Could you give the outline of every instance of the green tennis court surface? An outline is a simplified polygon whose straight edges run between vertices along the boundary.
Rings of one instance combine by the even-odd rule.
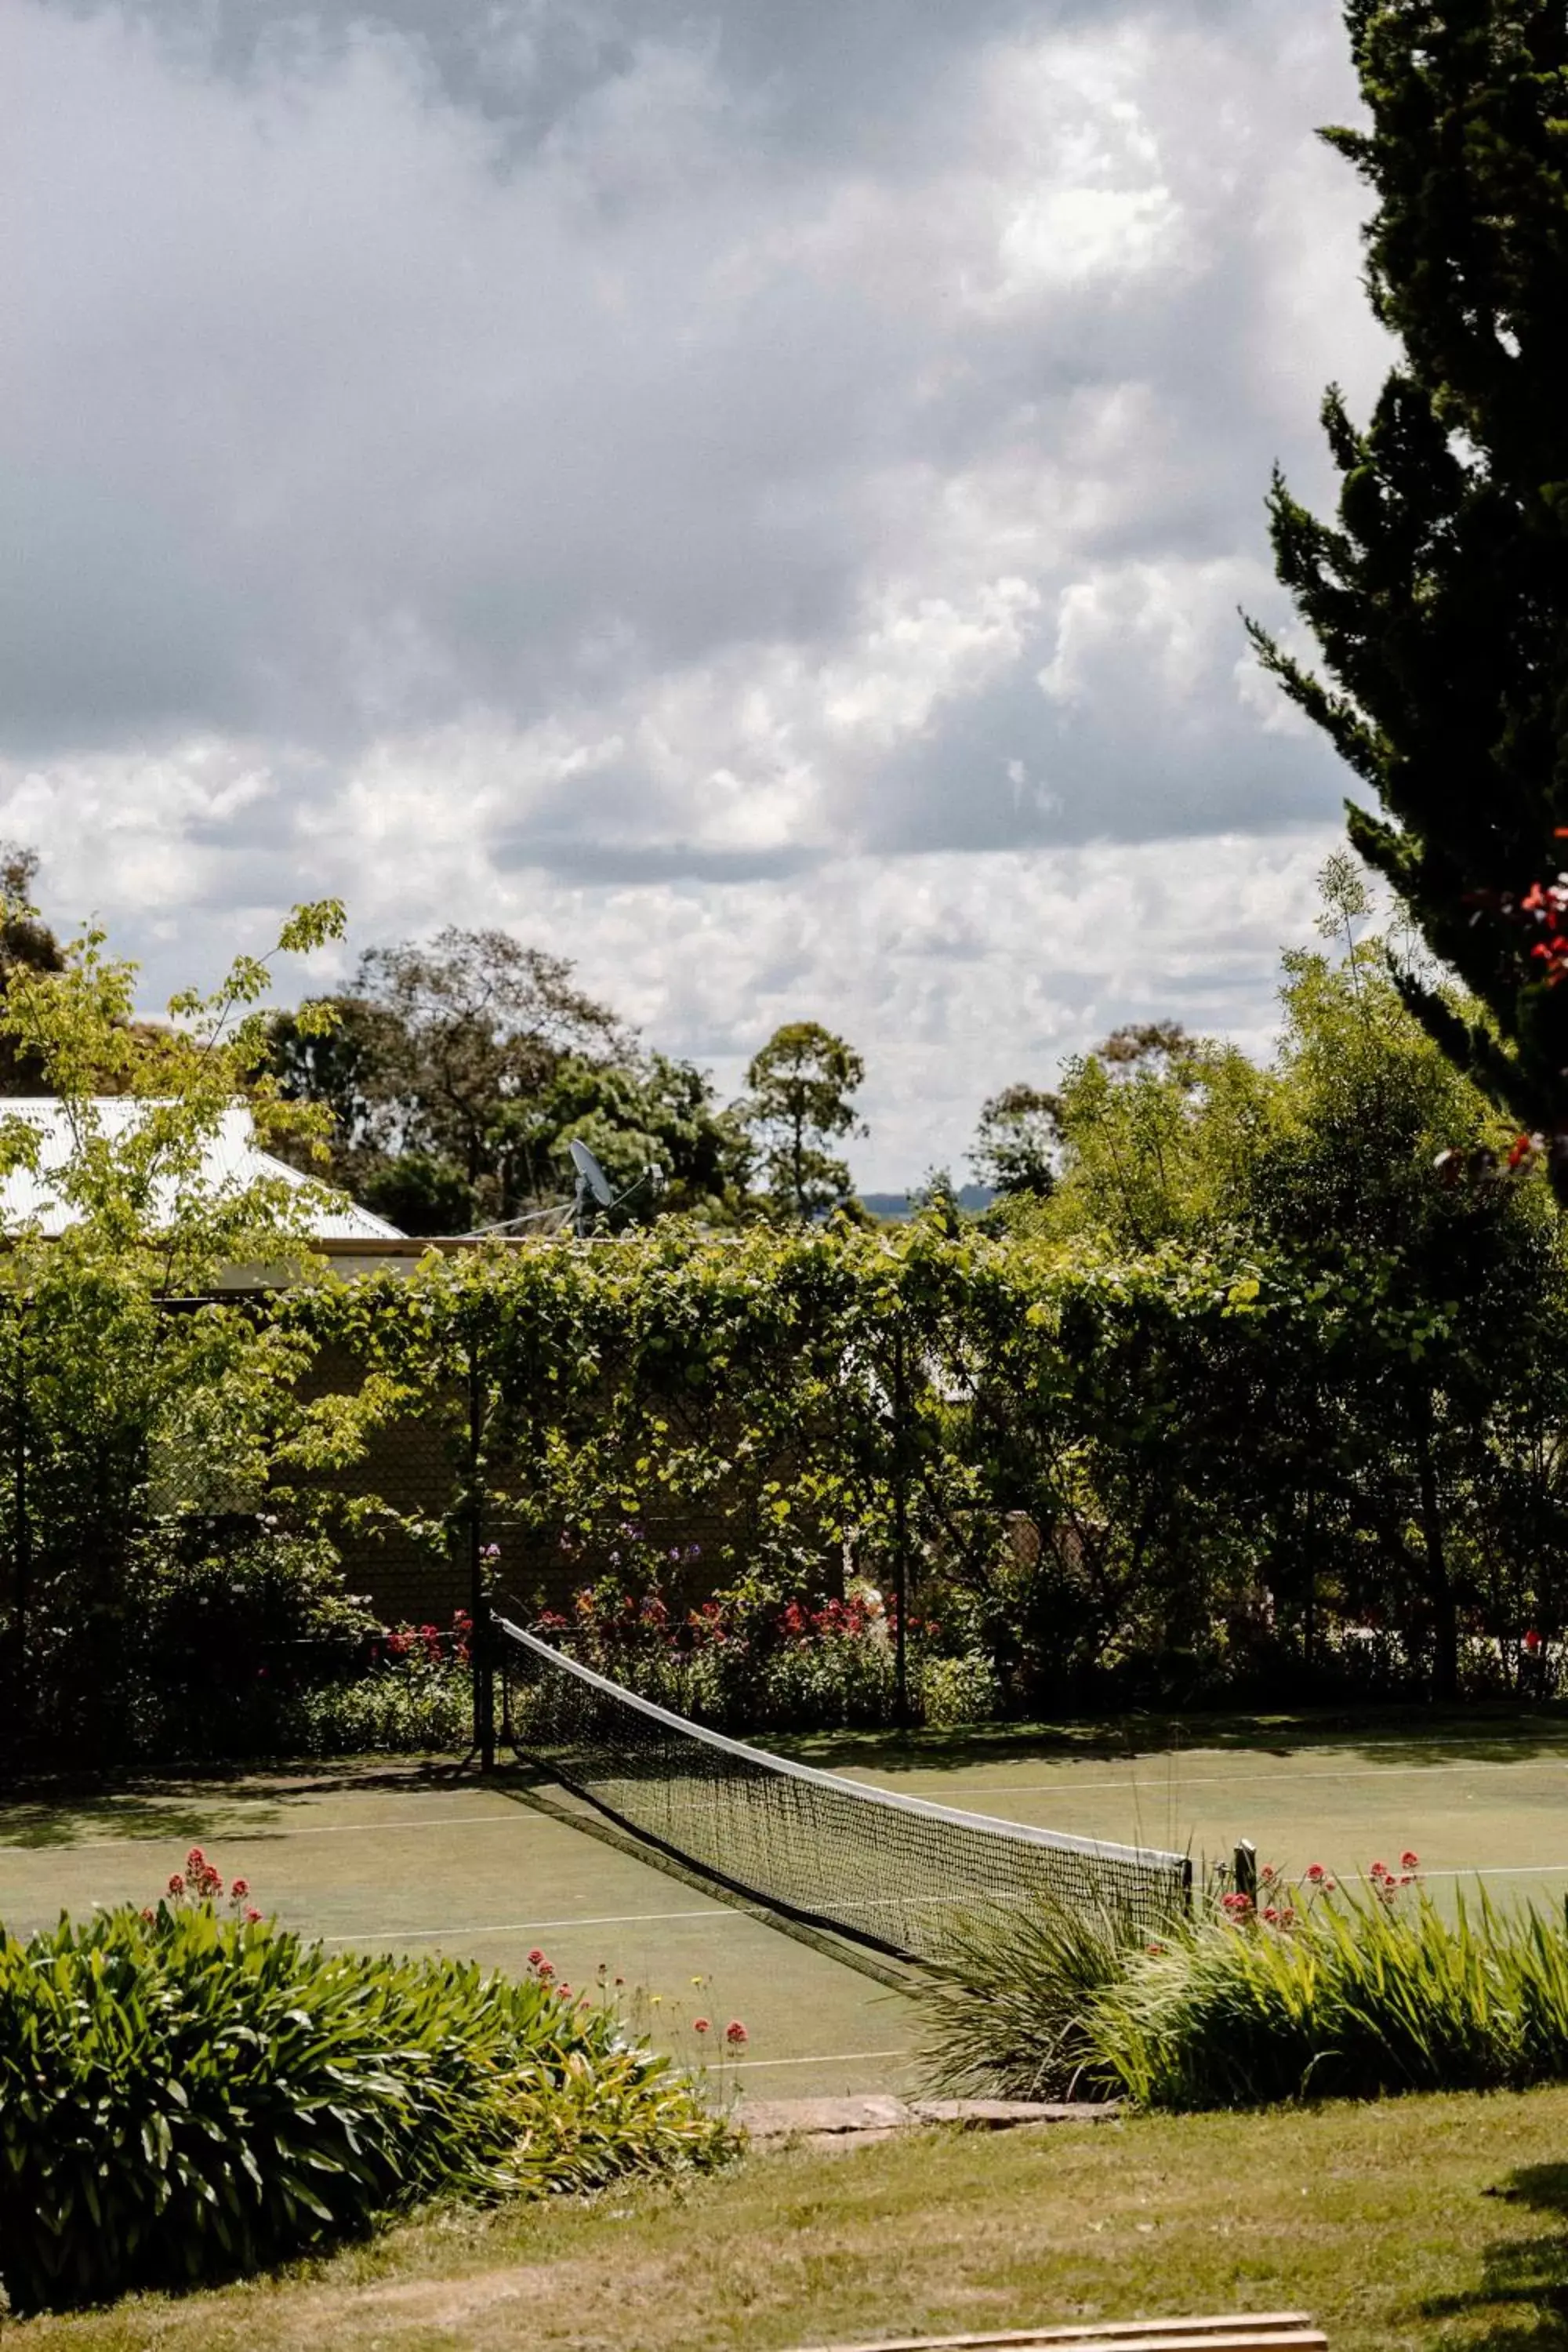
[[[354,1948],[446,1951],[515,1972],[539,1947],[574,1988],[621,1976],[637,2021],[689,2061],[710,2053],[731,2018],[744,2021],[748,2044],[728,2079],[756,2095],[910,2088],[913,2019],[908,1999],[828,1953],[571,1822],[572,1800],[541,1811],[518,1780],[486,1785],[445,1770],[394,1762],[189,1781],[142,1782],[116,1796],[0,1804],[0,1916],[18,1933],[98,1903],[153,1901],[193,1842],[290,1926]],[[1320,1862],[1344,1877],[1413,1847],[1438,1896],[1480,1871],[1501,1898],[1523,1894],[1556,1906],[1568,1894],[1568,1723],[1542,1717],[1352,1733],[1275,1725],[1245,1731],[1205,1726],[1171,1745],[1161,1730],[1142,1751],[1100,1735],[982,1734],[974,1738],[826,1740],[796,1746],[809,1759],[911,1795],[1076,1833],[1224,1856],[1242,1835],[1287,1870]]]

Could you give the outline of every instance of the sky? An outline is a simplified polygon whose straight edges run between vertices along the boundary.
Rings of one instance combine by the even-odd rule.
[[[62,924],[91,911],[142,965],[148,1003],[265,946],[293,900],[342,896],[352,933],[282,991],[334,985],[363,945],[485,924],[574,959],[580,984],[736,1093],[748,1058],[783,1020],[818,1019],[850,1038],[868,1062],[858,1181],[889,1189],[963,1163],[982,1100],[1132,1019],[1167,1017],[1268,1050],[1280,946],[1310,931],[1314,875],[1341,834],[1344,773],[1249,659],[1237,607],[1289,628],[1269,567],[1262,502],[1274,460],[1317,502],[1330,486],[1316,411],[1330,379],[1364,407],[1390,357],[1358,285],[1364,190],[1313,129],[1358,117],[1342,23],[1321,0],[8,0],[0,13],[0,832],[42,853],[41,900]]]

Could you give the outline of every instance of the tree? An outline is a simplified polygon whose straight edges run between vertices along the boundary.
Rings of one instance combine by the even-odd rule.
[[[1321,415],[1341,484],[1335,523],[1311,516],[1276,472],[1268,506],[1277,572],[1319,645],[1326,679],[1249,623],[1259,657],[1381,803],[1382,814],[1352,802],[1348,818],[1354,848],[1393,885],[1426,946],[1476,1000],[1464,1006],[1430,972],[1404,971],[1402,993],[1445,1053],[1523,1129],[1542,1134],[1557,1197],[1568,1202],[1568,992],[1556,984],[1568,967],[1568,887],[1543,882],[1568,820],[1568,12],[1562,0],[1347,0],[1345,17],[1371,129],[1323,132],[1375,191],[1364,280],[1375,315],[1402,347],[1366,426],[1357,426],[1333,387]]]
[[[768,1191],[780,1212],[802,1223],[847,1199],[852,1181],[847,1164],[830,1155],[828,1146],[837,1138],[865,1133],[851,1101],[865,1076],[864,1062],[852,1046],[820,1024],[807,1021],[783,1025],[749,1065],[746,1079],[748,1094],[740,1109],[741,1121],[756,1140]]]
[[[602,1065],[630,1055],[632,1039],[613,1013],[575,988],[570,961],[520,944],[506,932],[446,928],[429,943],[371,949],[362,957],[353,991],[327,1002],[336,1019],[324,1034],[318,1024],[319,1003],[274,1019],[269,1060],[286,1097],[324,1104],[331,1114],[333,1170],[339,1180],[415,1231],[450,1231],[509,1218],[537,1197],[531,1166],[510,1150],[517,1109],[537,1104],[568,1058]]]
[[[719,1108],[711,1080],[695,1066],[657,1053],[607,1065],[568,1055],[542,1091],[529,1101],[504,1105],[493,1131],[509,1192],[518,1199],[571,1191],[574,1178],[568,1146],[579,1139],[595,1152],[619,1193],[632,1191],[650,1169],[654,1178],[636,1191],[622,1213],[627,1221],[643,1222],[653,1214],[670,1212],[698,1215],[710,1222],[733,1223],[742,1213],[752,1156],[746,1136],[732,1115]]]
[[[1190,1038],[1175,1023],[1117,1030],[1091,1053],[1064,1064],[1055,1115],[1060,1139],[1057,1183],[1038,1220],[1044,1231],[1129,1251],[1149,1250],[1168,1239],[1210,1229],[1224,1219],[1234,1200],[1240,1167],[1268,1114],[1272,1080],[1237,1048],[1218,1041]]]
[[[30,902],[40,862],[37,851],[14,843],[0,843],[0,998],[16,972],[60,973],[65,967],[65,955],[58,938]],[[0,1094],[40,1094],[49,1091],[46,1064],[9,1032],[0,1031]]]
[[[1046,1197],[1054,1189],[1061,1139],[1059,1097],[1026,1084],[1016,1084],[985,1101],[981,1111],[975,1139],[968,1156],[977,1180],[1003,1195],[1021,1194]]]

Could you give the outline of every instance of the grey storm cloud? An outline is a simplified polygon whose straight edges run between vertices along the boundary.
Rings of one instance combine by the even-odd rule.
[[[153,967],[316,887],[343,890],[370,937],[463,919],[504,920],[573,952],[671,1046],[733,1057],[775,1004],[898,1030],[929,1099],[963,1093],[964,972],[990,953],[970,886],[991,873],[1001,935],[1024,941],[1071,888],[1105,889],[1096,844],[1141,848],[1142,936],[1173,942],[1161,988],[1255,1027],[1268,988],[1257,917],[1238,911],[1231,964],[1206,902],[1205,955],[1183,961],[1186,899],[1160,879],[1265,857],[1267,920],[1300,903],[1302,843],[1331,829],[1343,780],[1247,662],[1237,606],[1281,620],[1261,519],[1270,462],[1321,496],[1316,401],[1331,375],[1364,400],[1385,358],[1355,290],[1358,188],[1310,133],[1354,105],[1332,0],[15,0],[0,16],[8,134],[0,151],[0,289],[14,362],[0,376],[0,824],[39,843],[62,885],[123,920]],[[1142,985],[1095,949],[1014,998],[999,1084]]]

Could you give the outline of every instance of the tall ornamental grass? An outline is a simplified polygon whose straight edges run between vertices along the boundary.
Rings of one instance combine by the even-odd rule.
[[[995,1906],[956,1922],[942,1961],[922,1985],[921,2057],[934,2084],[952,2095],[993,2095],[1037,2100],[1111,2096],[1121,2085],[1097,2037],[1095,2023],[1101,2000],[1124,1982],[1134,1952],[1145,1948],[1142,1932],[1126,1913],[1111,1906],[1081,1908],[1047,1900],[1023,1906]]]
[[[1188,1924],[1152,1942],[1090,1920],[1077,1928],[1052,1911],[972,1921],[926,1997],[926,2057],[939,2083],[1012,2096],[1122,2095],[1139,2107],[1196,2110],[1331,2097],[1367,2098],[1415,2091],[1512,2088],[1568,2078],[1568,1918],[1527,1906],[1500,1912],[1482,1890],[1447,1916],[1411,1873],[1403,1882],[1379,1874],[1359,1890],[1279,1888],[1263,1916],[1234,1897],[1229,1914]]]
[[[136,2286],[178,2286],[240,2273],[330,2243],[442,2190],[479,2197],[591,2189],[622,2174],[719,2162],[731,2135],[666,2062],[626,2043],[614,2017],[534,1980],[513,1982],[456,1961],[331,1953],[253,1915],[230,1920],[176,1896],[150,1912],[121,1907],[20,1941],[0,1930],[0,2284],[16,2312],[100,2302]]]

